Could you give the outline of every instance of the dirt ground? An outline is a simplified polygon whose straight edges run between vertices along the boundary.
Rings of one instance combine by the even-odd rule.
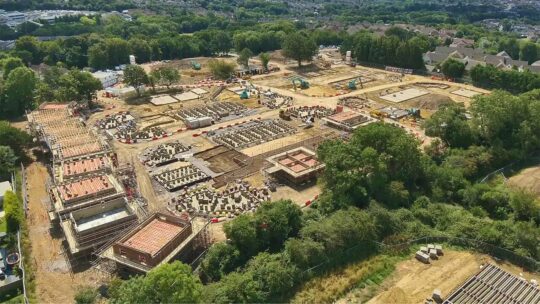
[[[68,265],[62,251],[61,240],[52,236],[49,230],[50,224],[46,208],[42,202],[47,196],[45,185],[48,176],[46,168],[42,164],[35,162],[27,168],[28,183],[29,207],[31,211],[28,218],[29,235],[32,246],[32,261],[35,270],[36,290],[38,303],[72,303],[78,286],[86,285],[96,287],[107,279],[102,272],[92,269],[73,274],[69,270]],[[54,235],[60,235],[60,233],[54,233]]]
[[[523,170],[518,174],[511,177],[508,181],[509,184],[513,186],[522,188],[530,191],[534,193],[540,198],[540,164]]]
[[[434,289],[441,289],[443,299],[468,278],[478,272],[482,264],[489,263],[494,264],[515,275],[523,274],[523,277],[528,280],[533,279],[539,279],[540,275],[526,272],[519,267],[505,262],[498,262],[488,255],[474,253],[463,251],[446,250],[444,255],[438,261],[434,261],[430,264],[424,264],[417,261],[414,257],[398,264],[394,273],[381,284],[382,292],[367,302],[373,304],[382,303],[422,303],[431,296]],[[354,302],[354,298],[349,300]],[[343,299],[347,299],[346,295]]]

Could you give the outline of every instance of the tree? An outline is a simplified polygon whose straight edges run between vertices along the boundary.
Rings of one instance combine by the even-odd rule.
[[[52,84],[55,89],[55,96],[57,100],[67,102],[74,101],[87,103],[90,108],[91,106],[91,102],[95,95],[96,91],[102,89],[102,83],[90,73],[73,69],[68,72],[63,74],[58,78],[57,83]]]
[[[425,122],[423,126],[428,136],[439,137],[448,145],[455,148],[466,148],[475,143],[476,139],[475,133],[471,127],[466,116],[466,110],[463,106],[452,104],[443,106],[427,120]]]
[[[231,240],[231,244],[235,246],[239,251],[242,257],[249,257],[256,253],[258,247],[257,230],[255,226],[252,217],[246,214],[244,214],[239,216],[232,221],[225,224],[224,229],[227,238]]]
[[[6,114],[11,117],[15,117],[24,114],[24,111],[32,107],[34,100],[34,91],[37,84],[37,80],[32,70],[25,67],[19,67],[10,72],[5,84],[5,98],[3,107]]]
[[[24,219],[24,215],[23,213],[22,206],[17,196],[14,192],[10,191],[5,191],[3,199],[3,206],[5,213],[5,218],[7,226],[7,231],[11,233],[16,233],[19,229],[20,226]]]
[[[264,203],[260,206],[255,214],[255,224],[257,228],[257,238],[259,251],[268,248],[271,250],[279,250],[287,239],[287,238],[296,236],[301,227],[301,211],[296,204],[289,200],[281,200],[273,202],[268,202]]]
[[[16,40],[15,45],[15,50],[20,51],[29,52],[30,56],[27,63],[38,64],[42,61],[42,55],[39,41],[35,37],[29,36],[23,36]]]
[[[146,41],[142,39],[137,38],[133,38],[129,40],[129,44],[131,49],[132,54],[135,56],[137,63],[145,63],[150,61],[152,57],[152,50],[150,44]]]
[[[15,169],[15,165],[18,158],[17,157],[13,151],[9,146],[0,146],[0,179],[5,180],[5,179],[9,179],[10,177],[11,172]]]
[[[215,243],[209,250],[207,254],[201,264],[202,273],[211,281],[218,281],[226,274],[232,271],[237,268],[240,264],[240,253],[238,249],[234,246],[229,244],[223,243]]]
[[[156,85],[160,82],[161,78],[161,75],[159,69],[155,69],[157,70],[152,70],[148,76],[148,84],[152,87],[152,91],[155,92],[156,92]]]
[[[249,69],[249,59],[253,56],[253,52],[249,49],[248,48],[244,48],[239,54],[239,55],[237,59],[238,64],[242,65],[247,69]]]
[[[99,44],[92,45],[88,50],[88,65],[96,69],[103,69],[109,66],[107,49],[103,43],[97,43]]]
[[[91,304],[95,303],[98,295],[97,291],[93,288],[89,286],[83,286],[79,287],[76,294],[75,295],[74,299],[76,304]]]
[[[535,43],[531,42],[525,42],[521,47],[520,55],[520,59],[528,62],[528,64],[531,64],[537,60],[538,60],[539,56],[539,48]]]
[[[262,53],[259,55],[259,59],[261,60],[262,65],[264,69],[264,70],[268,71],[268,66],[270,59],[270,55],[267,53]]]
[[[0,65],[2,66],[3,72],[3,78],[6,79],[8,78],[10,72],[19,67],[23,67],[24,65],[23,61],[20,58],[16,57],[8,57],[1,60],[0,61]]]
[[[27,133],[10,125],[10,123],[6,121],[0,121],[0,146],[7,146],[11,148],[17,157],[22,157],[24,154],[24,149],[28,147],[32,142],[32,137]]]
[[[293,59],[297,61],[300,68],[302,61],[311,61],[313,56],[317,54],[317,46],[313,40],[305,33],[293,33],[288,35],[283,42],[282,48],[283,54],[286,57]]]
[[[523,189],[518,189],[511,192],[509,203],[512,208],[514,212],[514,217],[516,220],[527,221],[534,220],[538,225],[540,222],[540,202],[536,199],[534,194],[527,191]]]
[[[198,278],[193,275],[190,267],[178,261],[161,265],[153,269],[145,276],[137,276],[130,279],[119,284],[115,284],[110,292],[111,299],[111,303],[195,303],[200,301],[202,290],[202,286]]]
[[[147,84],[148,84],[148,76],[142,67],[141,67],[137,65],[129,65],[125,68],[124,73],[124,81],[129,85],[134,87],[136,91],[138,96],[140,97],[141,95],[140,89],[142,85]]]
[[[251,273],[244,273],[234,272],[224,277],[221,281],[206,286],[204,296],[204,303],[261,303],[266,301],[266,295],[260,288],[258,282],[254,281]]]
[[[210,43],[213,52],[216,53],[228,54],[228,53],[233,46],[232,43],[232,39],[229,34],[225,31],[217,31],[212,37]]]
[[[211,72],[215,78],[220,79],[228,79],[232,74],[234,72],[235,66],[233,63],[231,63],[221,60],[217,60],[213,59],[208,62],[208,64],[211,71]]]
[[[465,71],[465,65],[464,63],[452,58],[449,58],[443,62],[441,69],[444,75],[451,78],[461,78],[463,75]]]
[[[161,83],[165,85],[169,89],[171,85],[172,85],[179,82],[180,80],[180,75],[177,69],[176,69],[172,67],[162,67],[158,70],[160,75],[159,79]]]
[[[321,180],[327,193],[321,197],[322,208],[328,211],[354,204],[361,205],[367,205],[371,199],[375,199],[386,204],[393,205],[394,203],[387,194],[390,181],[402,182],[406,190],[413,190],[420,185],[423,177],[422,155],[418,147],[418,142],[411,136],[401,129],[387,124],[375,123],[355,131],[350,141],[346,143],[338,140],[328,141],[320,145],[317,152],[320,160],[326,164]]]

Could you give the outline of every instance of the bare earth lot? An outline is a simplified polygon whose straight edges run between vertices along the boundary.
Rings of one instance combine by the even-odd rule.
[[[42,201],[47,195],[45,185],[47,178],[47,170],[42,164],[35,162],[27,168],[28,183],[29,207],[31,211],[28,218],[29,235],[32,246],[32,259],[30,262],[34,264],[36,280],[36,291],[38,303],[72,303],[77,287],[81,285],[88,285],[96,287],[103,282],[105,278],[102,272],[92,269],[77,273],[71,274],[65,258],[62,253],[61,239],[57,238],[53,238],[49,232],[49,228],[50,224],[46,208]]]
[[[534,278],[538,280],[540,276],[525,272],[520,267],[503,262],[498,262],[488,255],[483,254],[479,254],[463,251],[450,251],[446,250],[444,256],[428,265],[418,262],[414,257],[397,265],[394,274],[385,280],[381,286],[382,291],[368,302],[372,304],[381,303],[423,303],[425,299],[431,296],[434,289],[440,289],[444,298],[454,289],[460,285],[468,278],[480,270],[480,265],[487,263],[495,264],[513,274],[519,276],[521,272],[524,278],[529,280]],[[344,303],[350,300],[355,301],[345,296]]]
[[[540,197],[540,165],[530,167],[523,170],[518,174],[514,176],[509,179],[509,184],[513,186],[519,187],[530,191],[534,193]]]

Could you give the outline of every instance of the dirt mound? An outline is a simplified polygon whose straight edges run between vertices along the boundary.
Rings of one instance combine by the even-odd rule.
[[[403,289],[402,289],[398,287],[392,287],[384,293],[382,293],[380,297],[374,299],[374,303],[410,303],[411,301],[408,296]]]
[[[442,95],[434,94],[430,94],[425,96],[420,97],[409,102],[408,105],[411,107],[430,110],[434,111],[438,110],[441,106],[455,103],[450,97]]]

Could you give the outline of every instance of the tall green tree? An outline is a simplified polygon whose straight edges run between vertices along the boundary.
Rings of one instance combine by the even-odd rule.
[[[465,65],[464,63],[452,58],[449,58],[442,63],[441,69],[444,75],[448,77],[455,78],[461,78],[463,75],[465,71]]]
[[[27,64],[38,64],[42,61],[42,56],[41,47],[39,42],[36,37],[30,36],[23,36],[16,40],[15,45],[15,51],[20,52],[28,52],[30,55],[30,57],[26,58],[28,60]]]
[[[33,71],[31,69],[24,67],[18,67],[11,72],[5,82],[4,87],[5,95],[3,109],[5,114],[10,117],[16,117],[24,114],[25,110],[32,108],[34,101],[34,91],[36,88],[38,82]]]
[[[268,71],[268,67],[270,59],[270,55],[267,53],[264,52],[259,55],[259,59],[261,60],[262,65],[264,69],[264,70]]]
[[[283,42],[282,47],[282,51],[284,56],[295,60],[298,62],[298,66],[301,67],[302,61],[311,61],[313,56],[315,56],[317,52],[317,46],[313,40],[309,35],[305,33],[297,32],[288,35]]]
[[[148,84],[148,76],[143,68],[137,65],[129,65],[125,68],[124,73],[124,82],[128,84],[129,85],[134,87],[136,91],[138,96],[140,97],[141,95],[140,89],[142,85]]]
[[[532,42],[526,42],[521,46],[520,55],[520,59],[528,62],[528,64],[531,64],[536,61],[540,58],[540,53],[539,48],[537,44]]]
[[[12,171],[15,169],[15,165],[18,158],[17,157],[12,149],[8,146],[0,146],[0,179],[5,180],[9,179]]]
[[[238,55],[237,62],[241,65],[245,67],[247,69],[249,69],[249,60],[252,56],[253,58],[253,53],[250,49],[246,48],[244,48]]]
[[[0,121],[0,146],[7,146],[11,148],[14,152],[17,157],[22,157],[24,154],[24,149],[30,146],[32,142],[32,137],[27,133],[21,130],[14,127],[7,121]]]
[[[23,62],[20,58],[16,57],[6,57],[8,58],[1,59],[0,62],[0,66],[2,66],[3,78],[6,79],[8,78],[10,72],[19,67],[24,67],[24,63]]]
[[[427,120],[424,122],[424,127],[428,136],[440,137],[445,143],[451,147],[458,148],[466,148],[475,143],[476,139],[476,135],[470,124],[466,115],[466,109],[459,105],[450,104],[442,107]]]
[[[159,82],[164,85],[169,89],[171,85],[178,83],[180,80],[180,75],[177,69],[170,67],[165,66],[167,67],[162,67],[158,70],[159,72]]]
[[[137,276],[115,286],[111,292],[111,303],[197,303],[201,299],[202,285],[199,279],[193,275],[190,267],[178,261],[161,265],[152,270],[145,276]]]

